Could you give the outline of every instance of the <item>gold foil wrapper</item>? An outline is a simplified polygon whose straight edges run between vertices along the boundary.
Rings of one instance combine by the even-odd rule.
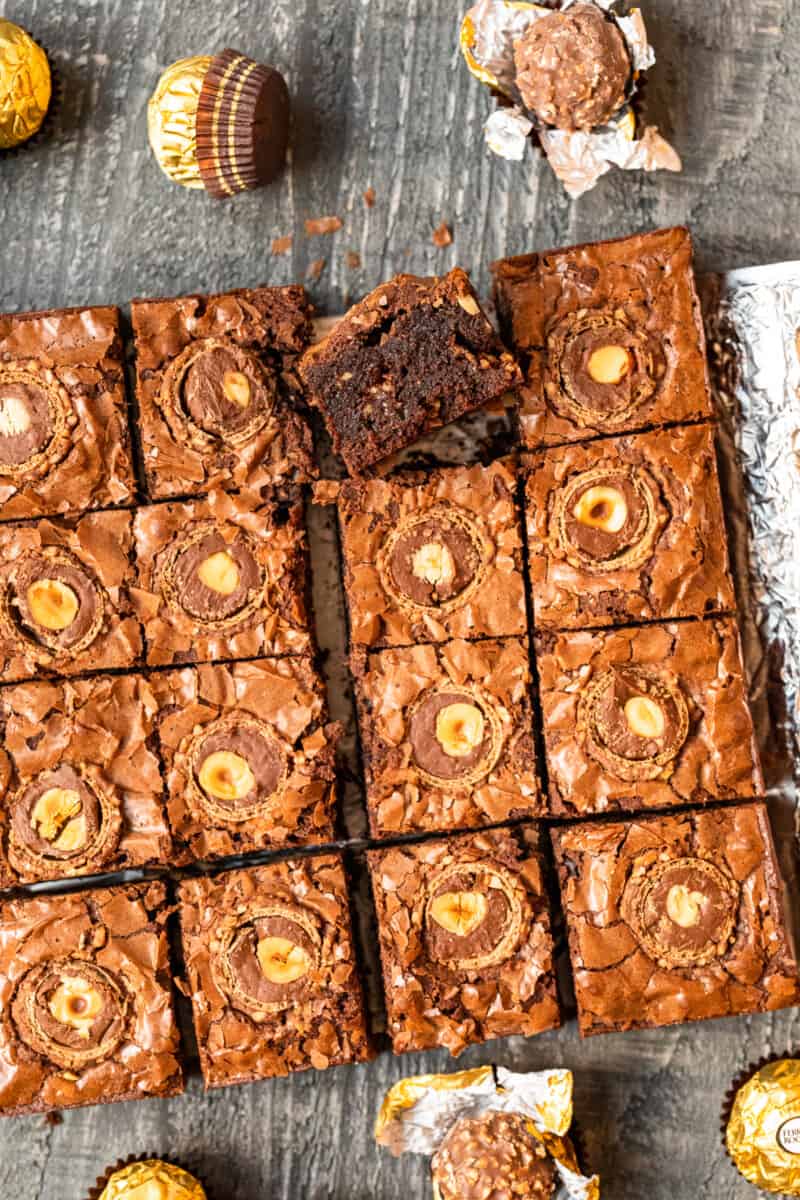
[[[555,1164],[559,1182],[556,1200],[600,1200],[599,1178],[581,1175],[572,1145],[566,1136],[571,1125],[573,1078],[570,1071],[559,1069],[519,1075],[500,1067],[489,1066],[457,1073],[410,1077],[395,1084],[385,1096],[375,1126],[376,1141],[398,1155],[408,1152],[433,1155],[455,1122],[466,1116],[475,1116],[492,1111],[514,1112],[529,1118],[531,1133],[541,1140]]]
[[[53,92],[50,68],[46,54],[23,29],[5,19],[0,19],[0,150],[10,149],[28,140],[40,129],[47,112]]]
[[[177,1166],[157,1160],[147,1160],[131,1164],[114,1171],[100,1193],[98,1200],[206,1200],[206,1194],[200,1183],[190,1174]]]
[[[171,180],[188,188],[200,189],[204,187],[197,158],[196,119],[202,85],[212,62],[212,56],[195,56],[175,62],[163,73],[148,104],[148,134],[151,147],[161,169]]]
[[[757,1186],[767,1191],[788,1196],[800,1196],[800,1059],[783,1059],[761,1067],[737,1092],[726,1129],[726,1145],[733,1162],[744,1177]]]

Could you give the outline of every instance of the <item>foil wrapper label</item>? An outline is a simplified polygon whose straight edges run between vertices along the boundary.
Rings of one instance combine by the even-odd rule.
[[[529,1118],[553,1159],[559,1182],[555,1200],[599,1200],[600,1190],[598,1177],[581,1175],[571,1144],[566,1136],[572,1121],[572,1073],[562,1069],[522,1074],[491,1066],[450,1074],[419,1076],[401,1080],[386,1095],[375,1126],[376,1140],[397,1155],[409,1152],[433,1156],[455,1123],[462,1118],[480,1116],[488,1112],[517,1113]]]

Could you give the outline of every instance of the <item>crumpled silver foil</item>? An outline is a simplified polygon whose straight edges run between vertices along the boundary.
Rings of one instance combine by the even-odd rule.
[[[751,702],[778,841],[793,834],[798,824],[800,791],[800,355],[800,262],[788,262],[705,277],[700,281],[714,394],[718,412],[722,478],[745,656],[751,681]]]
[[[591,189],[613,165],[625,170],[681,170],[681,160],[672,146],[662,137],[655,126],[640,126],[631,103],[638,86],[635,77],[625,104],[608,125],[589,131],[568,132],[543,126],[533,114],[527,113],[515,83],[514,44],[531,24],[553,11],[553,7],[513,0],[480,0],[466,13],[461,26],[460,43],[469,69],[477,78],[503,96],[507,102],[491,115],[485,124],[485,139],[492,153],[511,160],[521,161],[533,129],[553,170],[571,196],[576,197]],[[616,0],[591,0],[600,8],[612,14],[625,39],[637,77],[655,63],[655,53],[648,41],[645,24],[639,8],[628,10]],[[556,7],[565,10],[578,0],[562,0]]]

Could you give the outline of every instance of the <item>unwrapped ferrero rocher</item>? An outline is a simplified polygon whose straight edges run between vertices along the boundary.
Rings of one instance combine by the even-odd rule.
[[[148,131],[151,147],[162,170],[171,180],[189,188],[203,189],[219,199],[266,184],[279,173],[285,161],[289,135],[290,103],[286,82],[276,69],[257,62],[228,48],[215,56],[196,56],[177,61],[163,73],[148,105]]]
[[[31,138],[40,128],[49,108],[52,92],[51,72],[46,54],[25,31],[8,20],[0,19],[0,150],[12,149]]]
[[[599,1178],[582,1176],[572,1144],[567,1135],[572,1119],[572,1072],[559,1069],[519,1075],[500,1067],[488,1066],[453,1074],[420,1076],[401,1080],[386,1095],[375,1127],[376,1140],[397,1155],[407,1152],[431,1155],[432,1186],[435,1200],[506,1200],[510,1195],[540,1200],[599,1200]]]
[[[96,1195],[98,1200],[206,1200],[206,1194],[202,1186],[196,1178],[181,1168],[169,1163],[154,1159],[148,1159],[119,1167],[110,1171]]]
[[[726,1145],[733,1162],[744,1177],[763,1190],[787,1196],[800,1196],[800,1059],[783,1059],[771,1062],[757,1070],[736,1092],[726,1129]]]

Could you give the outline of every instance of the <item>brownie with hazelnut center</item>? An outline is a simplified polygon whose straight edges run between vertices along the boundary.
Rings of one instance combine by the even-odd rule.
[[[352,936],[348,893],[342,859],[337,855],[282,860],[271,865],[226,872],[217,876],[186,879],[179,887],[182,940],[202,1072],[207,1089],[289,1074],[296,1071],[362,1062],[372,1057]]]
[[[324,339],[305,352],[298,366],[312,404],[321,411],[336,450],[352,476],[366,474],[380,461],[410,445],[423,435],[501,398],[521,380],[515,358],[506,351],[482,309],[466,273],[457,268],[439,279],[400,275],[378,287],[344,316]]]
[[[519,390],[521,435],[524,446],[534,449],[669,424],[710,418],[714,415],[708,384],[703,325],[693,276],[691,237],[685,228],[668,228],[629,237],[505,259],[492,264],[494,296],[504,338],[519,357],[526,380]]]
[[[460,639],[437,645],[422,645],[352,655],[371,833],[376,837],[480,827],[512,819],[543,815],[547,810],[538,782],[531,696],[532,683],[527,638],[505,638],[470,642]]]
[[[377,914],[389,1030],[395,1053],[445,1046],[456,1056],[470,1044],[512,1035],[529,1036],[560,1025],[549,918],[537,830],[532,826],[492,830],[367,852]]]
[[[735,610],[735,597],[728,561],[726,532],[716,462],[713,426],[694,425],[562,447],[535,457],[526,487],[526,519],[529,549],[529,568],[535,620],[538,627],[581,629],[674,617],[698,616]]]
[[[170,299],[133,300],[131,310],[135,340],[139,417],[148,496],[155,499],[203,493],[216,488],[254,488],[307,481],[315,476],[310,428],[303,413],[302,393],[294,363],[308,344],[311,330],[309,298],[302,286],[248,288],[209,296],[193,295]]]

